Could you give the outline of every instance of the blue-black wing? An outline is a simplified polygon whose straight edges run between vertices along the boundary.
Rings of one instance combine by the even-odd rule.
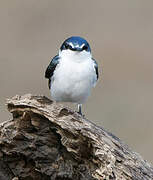
[[[99,77],[98,69],[98,65],[95,59],[92,58],[93,62],[94,62],[94,66],[97,77],[97,81]]]
[[[50,90],[51,81],[51,77],[53,76],[54,71],[56,67],[59,62],[59,58],[60,59],[58,55],[56,55],[51,61],[46,70],[45,74],[45,78],[49,79],[48,84]]]

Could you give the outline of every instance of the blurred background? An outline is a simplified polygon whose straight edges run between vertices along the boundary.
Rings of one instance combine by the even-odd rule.
[[[119,137],[135,151],[141,154],[143,158],[153,163],[153,0],[130,0],[126,1],[120,0],[113,1],[105,0],[79,0],[75,1],[69,0],[12,0],[0,0],[0,120],[3,121],[10,119],[11,115],[7,110],[5,104],[6,98],[9,98],[17,94],[22,95],[26,93],[38,94],[42,94],[50,98],[50,93],[48,89],[47,81],[44,77],[45,70],[49,63],[51,58],[56,55],[61,44],[65,39],[73,35],[78,35],[87,39],[91,46],[93,56],[97,61],[99,65],[100,77],[97,85],[88,101],[84,106],[83,110],[86,117]],[[70,104],[70,108],[75,108]]]

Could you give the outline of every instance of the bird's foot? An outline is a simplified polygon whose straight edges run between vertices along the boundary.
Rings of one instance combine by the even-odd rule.
[[[84,119],[85,115],[83,114],[82,113],[82,104],[78,104],[78,114],[80,114]]]

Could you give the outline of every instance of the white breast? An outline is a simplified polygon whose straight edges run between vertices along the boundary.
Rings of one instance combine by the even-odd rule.
[[[77,59],[78,56],[74,57],[75,56],[62,56],[60,60],[60,62],[57,66],[53,76],[51,80],[51,93],[52,97],[55,101],[72,102],[79,103],[81,104],[85,102],[90,94],[91,90],[91,89],[94,85],[97,79],[93,61],[92,62],[91,56],[89,59],[89,57],[81,59],[80,57]]]

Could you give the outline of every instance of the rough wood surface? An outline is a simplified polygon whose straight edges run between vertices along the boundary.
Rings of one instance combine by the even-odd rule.
[[[113,135],[102,128],[97,126],[78,114],[64,107],[60,104],[55,103],[43,96],[23,95],[25,96],[17,96],[7,101],[8,109],[13,115],[13,119],[3,123],[0,127],[0,180],[79,180],[114,180],[112,179],[121,180],[148,180],[153,179],[153,169],[150,164],[143,160],[141,156],[134,152],[118,138]]]

